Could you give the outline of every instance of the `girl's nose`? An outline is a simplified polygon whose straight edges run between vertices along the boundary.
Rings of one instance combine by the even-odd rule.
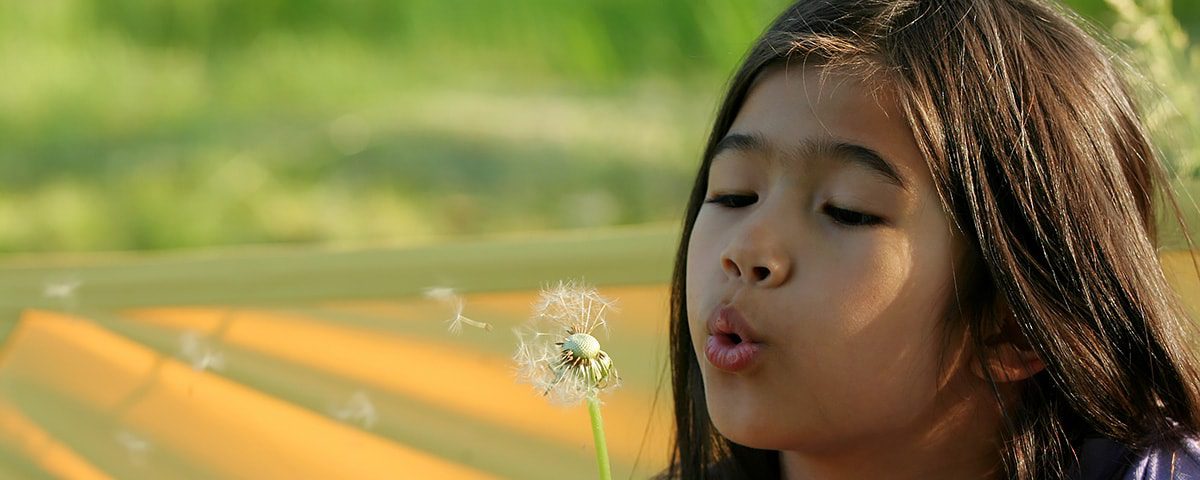
[[[790,275],[791,261],[782,244],[772,241],[764,236],[750,233],[730,244],[721,257],[722,268],[731,280],[744,282],[750,285],[765,287],[775,287],[784,283]]]

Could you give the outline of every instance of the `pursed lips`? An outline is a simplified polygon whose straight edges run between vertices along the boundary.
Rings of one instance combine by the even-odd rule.
[[[732,338],[735,343],[747,342],[761,344],[762,338],[739,309],[727,302],[723,302],[716,307],[708,318],[706,327],[708,335],[720,335]]]
[[[722,303],[713,311],[707,322],[708,337],[705,342],[703,351],[709,365],[721,371],[731,374],[741,374],[755,371],[751,368],[758,363],[762,347],[761,338],[754,330],[745,316],[735,307],[728,303]]]

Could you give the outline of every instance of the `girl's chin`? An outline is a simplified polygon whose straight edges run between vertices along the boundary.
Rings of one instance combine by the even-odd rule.
[[[773,441],[771,431],[760,427],[758,428],[752,426],[737,424],[723,426],[718,422],[716,418],[713,418],[714,424],[714,428],[724,437],[732,442],[745,447],[760,449],[779,449],[782,444],[779,442]]]
[[[716,404],[710,399],[708,408],[710,418],[714,428],[728,440],[743,446],[762,449],[775,448],[777,443],[773,441],[775,430],[779,426],[778,417],[765,414],[761,409],[750,409],[744,404],[730,408],[723,403]]]

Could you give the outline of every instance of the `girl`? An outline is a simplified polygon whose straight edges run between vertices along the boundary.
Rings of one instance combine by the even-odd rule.
[[[677,431],[668,478],[907,479],[1183,478],[1180,474],[1200,475],[1200,452],[1189,438],[1200,432],[1200,383],[1188,319],[1165,280],[1156,255],[1155,211],[1165,176],[1111,56],[1081,29],[1075,16],[1039,0],[801,0],[787,9],[758,40],[733,78],[715,121],[688,207],[673,279],[671,353]]]

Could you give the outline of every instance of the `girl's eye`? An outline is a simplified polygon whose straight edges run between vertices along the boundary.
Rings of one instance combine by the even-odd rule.
[[[837,223],[848,226],[871,226],[878,225],[883,223],[883,219],[876,216],[826,205],[824,208],[825,213],[831,217]]]
[[[757,195],[745,195],[726,194],[722,195],[716,195],[705,200],[705,203],[712,203],[721,205],[730,208],[738,208],[754,204],[757,200]]]

